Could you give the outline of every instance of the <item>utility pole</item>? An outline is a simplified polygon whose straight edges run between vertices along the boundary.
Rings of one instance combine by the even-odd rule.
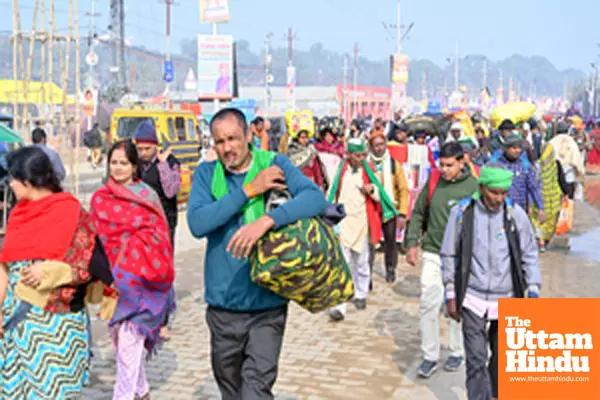
[[[501,68],[499,71],[499,82],[498,84],[497,95],[501,96],[500,97],[500,99],[496,99],[500,101],[500,104],[504,103],[504,99],[503,82],[503,72]]]
[[[293,43],[296,38],[295,34],[293,32],[292,27],[289,27],[287,37],[286,36],[288,51],[288,57],[287,80],[287,92],[289,105],[293,108],[295,108],[295,96],[296,76],[296,72],[293,66]]]
[[[422,99],[424,102],[427,98],[427,74],[426,70],[423,70],[421,76],[421,93]]]
[[[349,59],[348,54],[344,54],[343,63],[343,83],[342,114],[342,118],[347,121],[348,117],[348,105],[347,98],[348,93],[347,82],[349,66]]]
[[[597,99],[597,95],[598,73],[598,65],[594,62],[592,65],[593,70],[592,87],[592,113],[590,113],[594,116],[598,116],[597,109],[598,103]]]
[[[485,89],[487,86],[487,60],[485,57],[483,61],[482,80],[482,89]]]
[[[120,80],[122,87],[127,87],[126,71],[125,54],[125,13],[124,0],[119,0],[119,70]]]
[[[90,18],[89,32],[88,43],[88,53],[94,52],[96,44],[95,18],[101,16],[102,14],[96,12],[95,4],[97,0],[91,0],[91,11],[86,13],[85,15]],[[95,79],[94,78],[94,65],[89,62],[88,77],[86,86],[90,88],[94,86]],[[92,116],[88,116],[87,121],[87,127],[89,131],[92,127]]]
[[[391,111],[391,115],[393,119],[395,115],[395,111],[400,108],[400,105],[404,105],[406,104],[403,98],[402,93],[406,94],[406,90],[405,83],[399,82],[392,82],[392,100],[393,108]],[[397,0],[397,10],[396,33],[396,54],[402,54],[403,47],[402,44],[402,35],[401,12],[401,0]],[[392,68],[396,68],[393,65]]]
[[[110,9],[111,9],[110,20],[110,28],[112,40],[114,45],[113,50],[113,66],[111,69],[114,75],[114,81],[116,82],[117,86],[122,88],[126,86],[125,55],[125,41],[124,24],[125,20],[124,15],[124,0],[111,0]]]
[[[112,64],[111,71],[114,75],[113,78],[114,82],[119,83],[119,75],[118,70],[119,58],[117,36],[118,38],[119,16],[120,4],[120,0],[111,0],[110,5],[110,23],[109,27],[111,39],[113,43],[112,54]]]
[[[358,73],[358,58],[359,50],[358,43],[355,43],[354,50],[353,48],[354,54],[354,58],[353,85],[353,94],[354,110],[354,114],[357,115],[357,110],[358,106],[357,101],[357,95]]]
[[[456,43],[455,56],[454,81],[455,91],[459,92],[459,42],[457,39]]]
[[[270,86],[272,82],[273,78],[271,72],[272,55],[271,54],[271,41],[274,33],[270,33],[266,35],[265,46],[265,89],[266,93],[265,102],[265,112],[267,115],[271,107],[271,91]]]
[[[288,33],[286,37],[287,42],[288,54],[288,66],[292,66],[293,64],[293,42],[296,38],[294,34],[293,33],[292,27],[288,27]]]
[[[396,50],[397,54],[401,54],[402,52],[402,42],[401,21],[401,0],[397,0],[397,16],[396,33],[397,37]]]
[[[165,59],[166,63],[171,63],[171,7],[174,3],[174,0],[164,0],[166,8],[166,25],[165,29],[166,37],[166,46]],[[168,99],[169,99],[169,93],[170,83],[166,81],[165,91]],[[169,102],[169,100],[166,101]]]

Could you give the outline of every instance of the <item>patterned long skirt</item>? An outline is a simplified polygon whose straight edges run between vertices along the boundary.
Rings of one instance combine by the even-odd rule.
[[[37,306],[31,306],[26,315],[13,327],[7,330],[0,342],[0,399],[45,399],[77,399],[84,383],[88,379],[89,369],[89,349],[88,316],[84,311],[61,315],[47,312]],[[4,304],[4,326],[15,316],[21,302],[14,294],[14,289],[20,277],[21,271],[32,262],[18,262],[9,264],[9,283]]]

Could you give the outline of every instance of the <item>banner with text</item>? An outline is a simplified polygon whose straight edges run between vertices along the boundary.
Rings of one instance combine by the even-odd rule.
[[[399,82],[406,83],[408,82],[409,64],[409,60],[407,55],[403,54],[394,54],[393,57],[392,80],[392,82]]]
[[[312,137],[315,131],[313,116],[312,110],[307,110],[295,111],[289,110],[285,112],[285,119],[287,127],[288,132],[292,137],[296,137],[299,131],[304,130],[308,131],[308,136]]]
[[[499,300],[498,337],[498,378],[500,399],[521,400],[539,399],[550,400],[583,400],[600,399],[600,346],[596,346],[600,339],[600,298],[562,298],[512,299]]]
[[[229,0],[200,0],[200,17],[201,23],[221,23],[228,22],[230,18],[230,9]]]
[[[233,37],[230,35],[198,35],[198,51],[197,88],[198,98],[202,100],[216,99],[225,100],[230,100],[233,96]]]

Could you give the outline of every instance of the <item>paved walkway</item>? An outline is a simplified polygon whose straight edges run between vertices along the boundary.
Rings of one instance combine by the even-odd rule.
[[[360,312],[350,306],[346,321],[336,324],[330,323],[324,314],[313,315],[291,304],[280,364],[280,373],[275,390],[279,399],[431,399],[453,400],[465,399],[464,382],[464,368],[453,374],[440,371],[427,381],[416,378],[416,369],[421,359],[419,335],[419,269],[400,264],[399,279],[394,285],[386,284],[380,275],[375,276],[375,289],[368,299],[368,308]],[[205,308],[202,285],[203,243],[192,240],[185,226],[180,229],[178,240],[177,272],[178,312],[173,323],[172,338],[147,368],[153,399],[219,399],[219,393],[211,373],[209,354],[209,333],[205,321]],[[600,297],[600,291],[595,284],[600,278],[598,263],[567,255],[560,248],[542,257],[544,284],[543,295],[557,297]],[[107,399],[111,397],[115,373],[114,355],[107,337],[103,336],[96,341],[92,386],[85,390],[83,399]],[[447,344],[447,320],[442,317],[442,343]],[[588,224],[597,225],[598,220],[591,221],[588,216]],[[444,348],[442,358],[448,354]]]

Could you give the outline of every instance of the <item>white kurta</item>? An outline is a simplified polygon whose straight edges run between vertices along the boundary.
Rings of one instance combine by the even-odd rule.
[[[341,244],[345,247],[358,252],[362,251],[365,238],[369,236],[369,228],[366,204],[366,197],[360,192],[359,188],[363,186],[363,174],[362,169],[358,169],[355,173],[349,166],[340,184],[338,203],[343,204],[347,215],[340,224],[340,234]],[[379,194],[376,187],[372,197],[375,201],[379,201]]]

